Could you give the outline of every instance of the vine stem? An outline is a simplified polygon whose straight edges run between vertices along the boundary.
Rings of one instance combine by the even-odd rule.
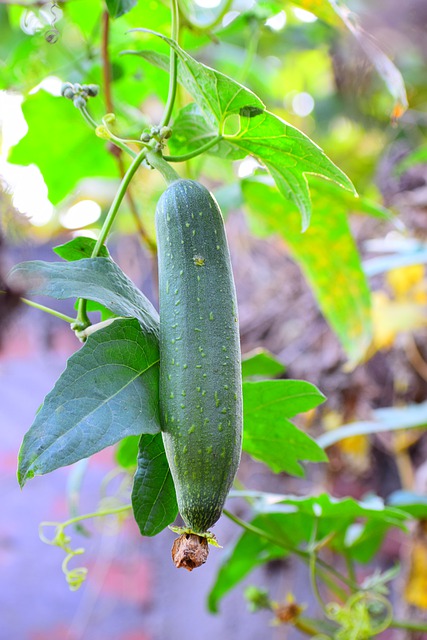
[[[113,508],[76,516],[67,520],[62,523],[52,522],[41,522],[40,527],[41,531],[44,527],[51,526],[59,527],[62,530],[69,526],[73,525],[80,522],[84,520],[90,519],[98,517],[104,517],[110,515],[114,515],[128,511],[132,509],[132,504],[128,504],[120,507]],[[43,541],[50,543],[46,537]]]
[[[163,116],[161,121],[160,126],[167,126],[169,123],[171,118],[177,91],[177,82],[178,60],[177,53],[171,48],[170,55],[170,74],[168,95]],[[171,39],[178,43],[179,35],[179,15],[178,0],[171,0]]]
[[[247,522],[242,520],[226,509],[223,510],[224,515],[241,527],[249,532],[262,537],[275,545],[280,547],[298,556],[306,562],[310,562],[311,552],[301,550],[287,544],[271,535],[267,532]],[[325,571],[330,573],[353,591],[357,591],[360,587],[341,574],[327,563],[316,556],[316,563]],[[346,600],[348,596],[336,583],[328,580],[328,585],[341,599]]]
[[[218,135],[200,147],[193,151],[183,155],[179,156],[170,156],[164,155],[163,159],[168,162],[174,162],[174,163],[187,161],[200,155],[216,145],[223,139],[223,135]]]
[[[31,307],[35,308],[67,322],[67,323],[71,324],[75,322],[75,319],[70,317],[55,310],[25,298],[20,298],[21,302]],[[0,292],[1,294],[5,292]]]
[[[393,620],[389,623],[389,628],[404,629],[411,631],[416,631],[427,632],[427,623],[421,623],[413,622],[405,620]]]

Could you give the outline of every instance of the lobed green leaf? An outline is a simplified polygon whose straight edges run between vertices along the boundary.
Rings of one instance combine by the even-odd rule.
[[[313,439],[290,422],[287,418],[314,408],[324,401],[325,397],[311,383],[295,380],[269,380],[271,381],[247,382],[243,383],[244,425],[243,450],[253,457],[265,463],[275,472],[285,472],[299,476],[305,475],[299,460],[305,460],[315,462],[324,462],[328,459],[324,452]]]

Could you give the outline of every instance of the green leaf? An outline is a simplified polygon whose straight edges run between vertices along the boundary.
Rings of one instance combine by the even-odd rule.
[[[409,169],[414,166],[420,165],[427,163],[427,145],[421,145],[416,149],[411,152],[403,158],[403,160],[398,163],[396,171],[397,175],[400,175]]]
[[[287,419],[299,413],[307,411],[317,406],[326,399],[314,386],[307,382],[295,380],[275,380],[273,381],[247,382],[243,383],[244,415],[244,427],[243,450],[253,457],[265,463],[275,472],[285,472],[299,476],[304,476],[304,471],[298,460],[306,460],[314,462],[322,462],[327,461],[324,451],[306,434],[300,430]]]
[[[83,259],[90,258],[96,243],[95,239],[79,236],[64,244],[53,248],[53,251],[63,259],[67,261],[71,262]],[[89,312],[98,312],[102,322],[116,316],[108,309],[105,306],[91,300],[87,300],[86,309]],[[110,257],[108,250],[103,244],[99,252],[99,257]],[[78,306],[78,301],[76,301],[76,309]]]
[[[151,332],[157,336],[159,319],[157,311],[149,301],[135,286],[132,282],[112,260],[107,258],[81,259],[73,263],[51,263],[40,261],[25,262],[17,265],[10,272],[9,281],[28,294],[50,296],[58,299],[73,298],[87,298],[103,305],[117,315],[137,318],[145,331]]]
[[[136,469],[139,446],[140,436],[128,436],[120,441],[117,446],[115,453],[115,460],[119,466],[127,470]]]
[[[256,567],[275,558],[286,556],[294,549],[301,549],[302,543],[312,543],[317,540],[322,540],[333,531],[335,535],[328,545],[340,553],[347,552],[352,553],[351,548],[344,543],[350,527],[361,519],[373,525],[368,531],[373,534],[375,527],[381,534],[381,540],[388,528],[393,526],[403,529],[407,515],[403,511],[385,506],[382,500],[376,497],[372,500],[358,501],[351,498],[338,499],[326,494],[304,497],[245,491],[233,491],[232,497],[249,497],[256,514],[250,524],[274,539],[277,544],[246,530],[224,560],[208,599],[209,609],[214,612],[218,611],[218,605],[223,596],[243,579]],[[364,548],[355,546],[355,557],[358,553],[372,556],[379,540],[372,535],[371,550],[368,549],[368,537],[364,539]]]
[[[209,123],[196,103],[190,103],[180,110],[173,124],[173,134],[168,143],[172,155],[183,155],[195,151],[217,136],[215,129]],[[207,153],[230,159],[239,159],[244,155],[231,144],[222,139],[219,143],[207,151]]]
[[[160,431],[158,408],[158,366],[159,358],[157,338],[151,334],[142,332],[137,320],[117,319],[110,325],[90,335],[83,347],[68,360],[67,367],[47,396],[30,429],[24,437],[19,456],[18,479],[22,487],[31,477],[44,474],[86,458],[127,436],[148,433],[154,434]]]
[[[311,213],[311,205],[306,174],[311,173],[325,178],[354,193],[354,187],[349,179],[324,153],[319,147],[300,131],[266,110],[262,101],[252,92],[231,78],[195,60],[173,41],[159,33],[153,33],[165,41],[177,54],[179,59],[178,68],[179,80],[193,97],[216,134],[224,134],[230,116],[235,116],[240,123],[237,133],[225,136],[226,141],[242,152],[254,155],[267,167],[281,192],[287,198],[291,198],[301,211],[304,230],[308,225]],[[136,31],[147,31],[142,28]]]
[[[347,177],[324,153],[321,149],[304,134],[275,115],[265,111],[250,118],[241,118],[247,122],[242,123],[241,132],[237,135],[227,139],[247,153],[257,157],[269,171],[282,195],[296,204],[302,216],[302,229],[306,230],[310,222],[312,208],[306,174],[311,174],[323,177],[334,182],[342,188],[355,193],[353,186]]]
[[[284,373],[286,369],[284,365],[279,361],[268,350],[260,348],[249,353],[242,359],[242,375],[243,379],[268,378],[274,378]]]
[[[281,547],[273,544],[261,536],[245,531],[232,549],[223,560],[214,584],[208,596],[208,608],[213,614],[218,612],[220,600],[255,568],[260,565],[273,560],[284,557],[290,553]],[[273,517],[260,516],[251,523],[270,534],[277,535],[277,527]]]
[[[117,18],[123,15],[131,10],[137,4],[137,0],[106,0],[106,3],[109,15],[113,18]]]
[[[58,256],[67,261],[75,261],[88,258],[91,258],[92,252],[95,246],[96,242],[93,238],[79,236],[64,244],[54,247],[53,250]],[[109,258],[110,255],[105,245],[102,246],[99,252],[99,257]]]
[[[418,429],[427,427],[427,402],[418,404],[408,405],[405,407],[393,407],[378,409],[373,411],[373,421],[359,421],[347,424],[328,432],[321,434],[316,440],[320,447],[325,449],[340,441],[350,437],[397,430],[417,428]]]
[[[143,536],[154,536],[175,520],[178,510],[175,489],[165,452],[161,433],[154,435],[144,435],[140,438],[137,469],[134,479],[132,494],[132,505],[135,519]]]
[[[321,310],[339,338],[352,365],[362,357],[371,341],[372,330],[370,290],[362,267],[359,253],[348,224],[348,213],[355,211],[385,217],[386,211],[361,198],[355,198],[325,181],[315,180],[311,181],[311,192],[313,204],[313,214],[310,227],[304,234],[300,233],[299,217],[296,208],[289,202],[283,200],[277,190],[264,180],[244,180],[242,187],[252,229],[259,235],[279,234],[285,241],[293,257],[302,269],[315,295]]]
[[[35,164],[39,167],[47,186],[50,201],[55,205],[73,190],[81,179],[90,177],[117,176],[117,170],[114,158],[105,150],[105,142],[95,136],[71,102],[59,97],[55,97],[40,89],[37,93],[28,96],[22,106],[24,116],[28,126],[28,132],[17,145],[13,147],[9,159],[11,163],[23,165]]]
[[[411,491],[401,490],[397,490],[390,495],[387,499],[388,504],[401,510],[404,511],[413,518],[423,520],[427,520],[427,496],[423,494],[418,494]]]

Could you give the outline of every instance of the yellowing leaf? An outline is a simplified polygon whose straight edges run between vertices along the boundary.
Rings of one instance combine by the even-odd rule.
[[[411,554],[410,571],[404,593],[406,601],[410,604],[423,609],[427,609],[427,547],[425,539],[420,539],[415,541]]]
[[[419,286],[423,284],[424,278],[424,265],[420,264],[414,264],[416,265],[405,266],[390,270],[387,274],[386,279],[397,300],[408,299],[419,302],[427,302],[427,297],[424,290]],[[424,294],[424,301],[422,298],[422,294]]]
[[[370,447],[368,435],[354,435],[335,443],[338,448],[355,471],[362,472],[368,470],[370,463],[369,457]],[[335,411],[330,411],[323,417],[323,426],[326,431],[330,431],[338,428],[342,425],[343,421],[342,415]]]
[[[384,292],[380,291],[372,293],[373,335],[373,340],[372,349],[375,351],[380,349],[389,348],[393,345],[396,338],[400,333],[413,331],[427,324],[427,318],[425,310],[421,305],[411,302],[404,302],[391,300]]]

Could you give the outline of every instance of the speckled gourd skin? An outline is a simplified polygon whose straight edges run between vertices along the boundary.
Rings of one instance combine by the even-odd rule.
[[[156,208],[156,223],[159,263],[160,342],[160,404],[164,443],[176,490],[179,510],[186,525],[197,533],[206,532],[219,518],[239,465],[242,435],[242,398],[241,365],[236,294],[222,215],[214,198],[204,186],[192,180],[177,180],[162,195]]]

